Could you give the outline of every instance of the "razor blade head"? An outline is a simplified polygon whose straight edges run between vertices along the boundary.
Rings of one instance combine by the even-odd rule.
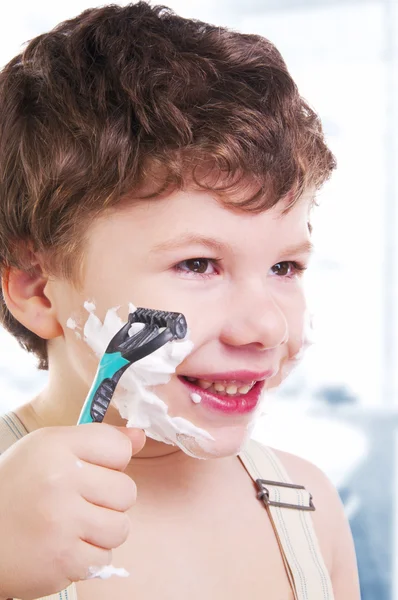
[[[187,323],[183,314],[179,313],[143,308],[137,308],[135,312],[129,314],[129,322],[132,323],[137,322],[162,328],[168,328],[173,335],[174,339],[183,339],[187,333]]]

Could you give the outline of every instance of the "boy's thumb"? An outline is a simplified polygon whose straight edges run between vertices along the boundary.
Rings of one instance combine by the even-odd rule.
[[[144,446],[146,442],[146,437],[144,431],[140,429],[129,427],[115,427],[130,439],[132,446],[132,455],[134,455],[141,451]]]

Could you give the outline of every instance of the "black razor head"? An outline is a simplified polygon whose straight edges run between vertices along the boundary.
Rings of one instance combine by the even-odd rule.
[[[173,335],[173,339],[183,339],[187,333],[187,323],[183,314],[179,313],[143,308],[137,308],[135,312],[129,314],[129,322],[130,324],[135,322],[157,327],[162,328],[168,328]]]

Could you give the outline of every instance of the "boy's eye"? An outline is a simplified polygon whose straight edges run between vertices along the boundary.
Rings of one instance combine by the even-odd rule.
[[[294,261],[283,261],[274,265],[271,269],[276,276],[283,277],[292,277],[297,274],[305,270],[305,266],[298,263]]]
[[[208,259],[200,258],[196,258],[194,259],[190,259],[182,262],[184,263],[188,270],[189,270],[193,272],[200,273],[204,273],[206,272],[209,265],[209,261]]]
[[[187,273],[195,273],[201,275],[211,275],[216,272],[216,270],[213,263],[217,262],[214,258],[214,260],[206,258],[194,258],[192,259],[188,259],[179,263],[177,266],[177,270]]]
[[[281,276],[285,276],[289,274],[290,274],[291,263],[286,261],[278,263],[272,267],[274,274]]]

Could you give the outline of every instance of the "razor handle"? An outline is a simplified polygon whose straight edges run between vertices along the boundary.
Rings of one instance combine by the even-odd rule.
[[[119,379],[127,367],[131,364],[128,360],[124,359],[120,352],[116,352],[111,354],[107,353],[104,354],[99,364],[95,378],[83,406],[78,422],[78,424],[83,424],[103,421],[104,417],[112,398]]]

